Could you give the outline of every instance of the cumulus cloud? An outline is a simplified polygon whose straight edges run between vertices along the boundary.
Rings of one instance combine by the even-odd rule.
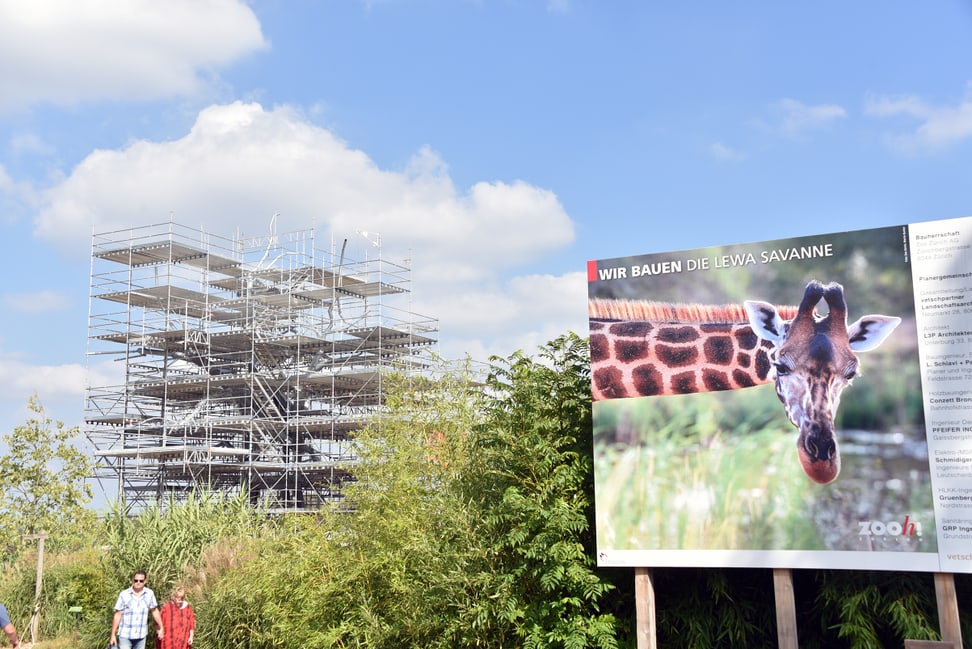
[[[486,286],[471,286],[460,293],[431,292],[416,296],[416,307],[423,313],[442,313],[444,330],[442,353],[448,357],[458,357],[468,353],[481,360],[492,354],[504,356],[517,349],[532,351],[538,346],[570,330],[586,337],[588,328],[586,272],[570,272],[562,275],[531,274],[512,277],[497,288]]]
[[[780,116],[779,124],[782,131],[787,134],[793,136],[799,135],[808,131],[824,127],[836,120],[846,116],[846,110],[841,106],[833,104],[808,105],[794,99],[784,98],[775,105],[775,110]]]
[[[21,109],[40,102],[70,105],[85,101],[110,99],[147,100],[196,93],[218,69],[246,55],[268,47],[257,18],[247,3],[240,0],[130,0],[120,3],[109,0],[33,0],[29,2],[0,2],[0,88],[0,110]]]
[[[92,152],[60,182],[45,191],[35,224],[35,234],[76,255],[87,254],[89,234],[169,221],[224,235],[263,235],[274,213],[280,232],[315,227],[328,230],[338,240],[348,236],[361,252],[368,243],[355,232],[380,233],[383,257],[394,260],[410,259],[417,311],[440,319],[447,335],[512,337],[512,331],[545,331],[546,322],[562,333],[564,323],[579,324],[557,300],[584,309],[586,284],[573,278],[511,279],[520,267],[536,262],[542,255],[569,245],[574,239],[574,225],[553,192],[522,181],[480,181],[465,190],[455,187],[444,161],[430,148],[419,150],[402,170],[381,169],[362,151],[354,149],[288,106],[267,110],[258,104],[236,103],[205,108],[187,135],[171,142],[135,141],[121,149]],[[531,296],[524,283],[542,293]]]
[[[203,109],[188,136],[172,142],[135,141],[121,150],[100,150],[89,155],[63,181],[46,191],[36,223],[36,234],[65,248],[77,247],[92,230],[111,230],[172,219],[217,233],[264,232],[272,214],[281,213],[280,223],[299,229],[315,224],[328,226],[339,235],[366,229],[378,233],[404,256],[408,248],[419,249],[426,267],[440,273],[446,264],[458,276],[472,278],[523,262],[573,241],[573,225],[553,193],[522,182],[478,182],[465,193],[455,188],[444,166],[431,151],[422,150],[404,171],[380,170],[365,153],[351,148],[326,130],[310,124],[288,107],[266,111],[260,105],[237,103]]]
[[[920,149],[931,150],[942,149],[972,137],[972,100],[968,96],[956,105],[936,106],[928,103],[915,96],[873,96],[866,101],[864,110],[866,115],[883,118],[898,117],[909,118],[918,125],[910,132],[896,133],[888,136],[887,141],[891,147],[901,151],[908,152]]]

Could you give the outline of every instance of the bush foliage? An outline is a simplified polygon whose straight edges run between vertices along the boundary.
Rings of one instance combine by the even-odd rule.
[[[542,346],[534,358],[523,353],[492,359],[486,381],[477,381],[468,367],[447,371],[434,381],[388,376],[388,408],[357,437],[360,465],[339,511],[273,517],[251,506],[245,495],[233,499],[199,492],[184,502],[164,502],[130,517],[120,504],[84,535],[51,551],[45,562],[41,638],[71,635],[78,621],[66,609],[81,605],[79,648],[106,646],[114,600],[135,570],[144,570],[161,601],[177,583],[187,586],[197,617],[196,649],[232,647],[273,648],[635,647],[632,571],[595,568],[592,445],[587,346],[571,334]],[[800,643],[804,648],[856,648],[903,647],[903,638],[936,639],[937,617],[932,574],[794,571]],[[681,648],[776,647],[772,570],[655,569],[654,574],[659,646]],[[0,580],[0,595],[23,634],[33,605],[36,554],[29,550],[9,559]],[[972,578],[955,576],[960,603],[972,598]]]

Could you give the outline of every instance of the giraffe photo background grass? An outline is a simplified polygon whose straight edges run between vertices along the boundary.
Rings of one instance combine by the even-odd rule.
[[[916,539],[904,546],[900,539],[862,539],[855,523],[862,508],[879,519],[888,519],[906,510],[925,521],[934,521],[926,455],[921,445],[902,453],[903,434],[870,432],[856,429],[846,430],[844,465],[839,487],[811,484],[796,462],[792,427],[780,411],[775,393],[766,388],[695,395],[602,401],[594,404],[594,431],[598,546],[621,550],[684,549],[759,550],[919,550]],[[933,529],[924,533],[925,543],[934,543]]]
[[[826,549],[808,512],[814,495],[806,490],[806,476],[792,460],[790,424],[778,417],[774,394],[770,391],[771,400],[764,398],[765,391],[745,391],[733,396],[745,417],[697,398],[617,400],[595,404],[596,473],[599,485],[597,504],[599,545],[619,549]],[[711,394],[717,400],[727,394]]]

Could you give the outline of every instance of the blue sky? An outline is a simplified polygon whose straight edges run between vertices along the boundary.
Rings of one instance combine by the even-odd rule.
[[[84,399],[90,234],[97,231],[172,220],[220,234],[265,232],[275,211],[281,232],[316,227],[321,241],[380,231],[385,256],[414,262],[413,308],[441,320],[441,352],[451,357],[529,350],[569,329],[586,334],[586,260],[972,215],[972,3],[949,0],[920,7],[908,2],[679,3],[585,0],[124,0],[0,0],[0,258],[4,271],[0,352],[4,431],[21,422],[27,397],[36,392],[51,414],[71,425],[80,424]]]

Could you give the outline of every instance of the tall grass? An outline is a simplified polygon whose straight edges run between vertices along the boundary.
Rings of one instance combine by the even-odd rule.
[[[92,619],[103,620],[117,594],[108,583],[102,570],[99,551],[94,546],[80,550],[45,552],[40,614],[39,639],[70,636],[78,629],[79,622],[83,625]],[[29,640],[29,623],[34,606],[36,579],[36,550],[25,554],[0,576],[0,594],[21,637]],[[81,620],[68,610],[77,605],[83,610]]]
[[[256,535],[270,528],[274,520],[250,504],[245,494],[231,496],[208,492],[193,492],[186,501],[158,503],[147,508],[134,517],[129,517],[120,503],[106,515],[105,523],[106,573],[112,577],[119,589],[129,586],[132,573],[137,569],[147,572],[150,584],[161,598],[177,583],[184,584],[189,581],[193,573],[192,569],[208,546],[222,539],[246,535]]]
[[[102,616],[90,618],[84,630],[87,640],[95,646],[107,644],[113,605],[118,592],[131,584],[131,576],[137,570],[146,571],[149,585],[155,592],[160,605],[167,601],[174,586],[183,585],[187,588],[193,604],[198,604],[208,588],[224,574],[252,555],[249,546],[264,535],[273,535],[279,522],[251,505],[245,494],[231,496],[209,492],[193,492],[186,501],[158,503],[149,507],[133,517],[128,516],[120,503],[106,515],[102,561],[102,569],[106,579],[113,587],[107,610]],[[195,644],[199,649],[221,646],[205,643],[205,634],[198,634],[202,641]],[[203,625],[207,621],[197,615],[197,623]]]

